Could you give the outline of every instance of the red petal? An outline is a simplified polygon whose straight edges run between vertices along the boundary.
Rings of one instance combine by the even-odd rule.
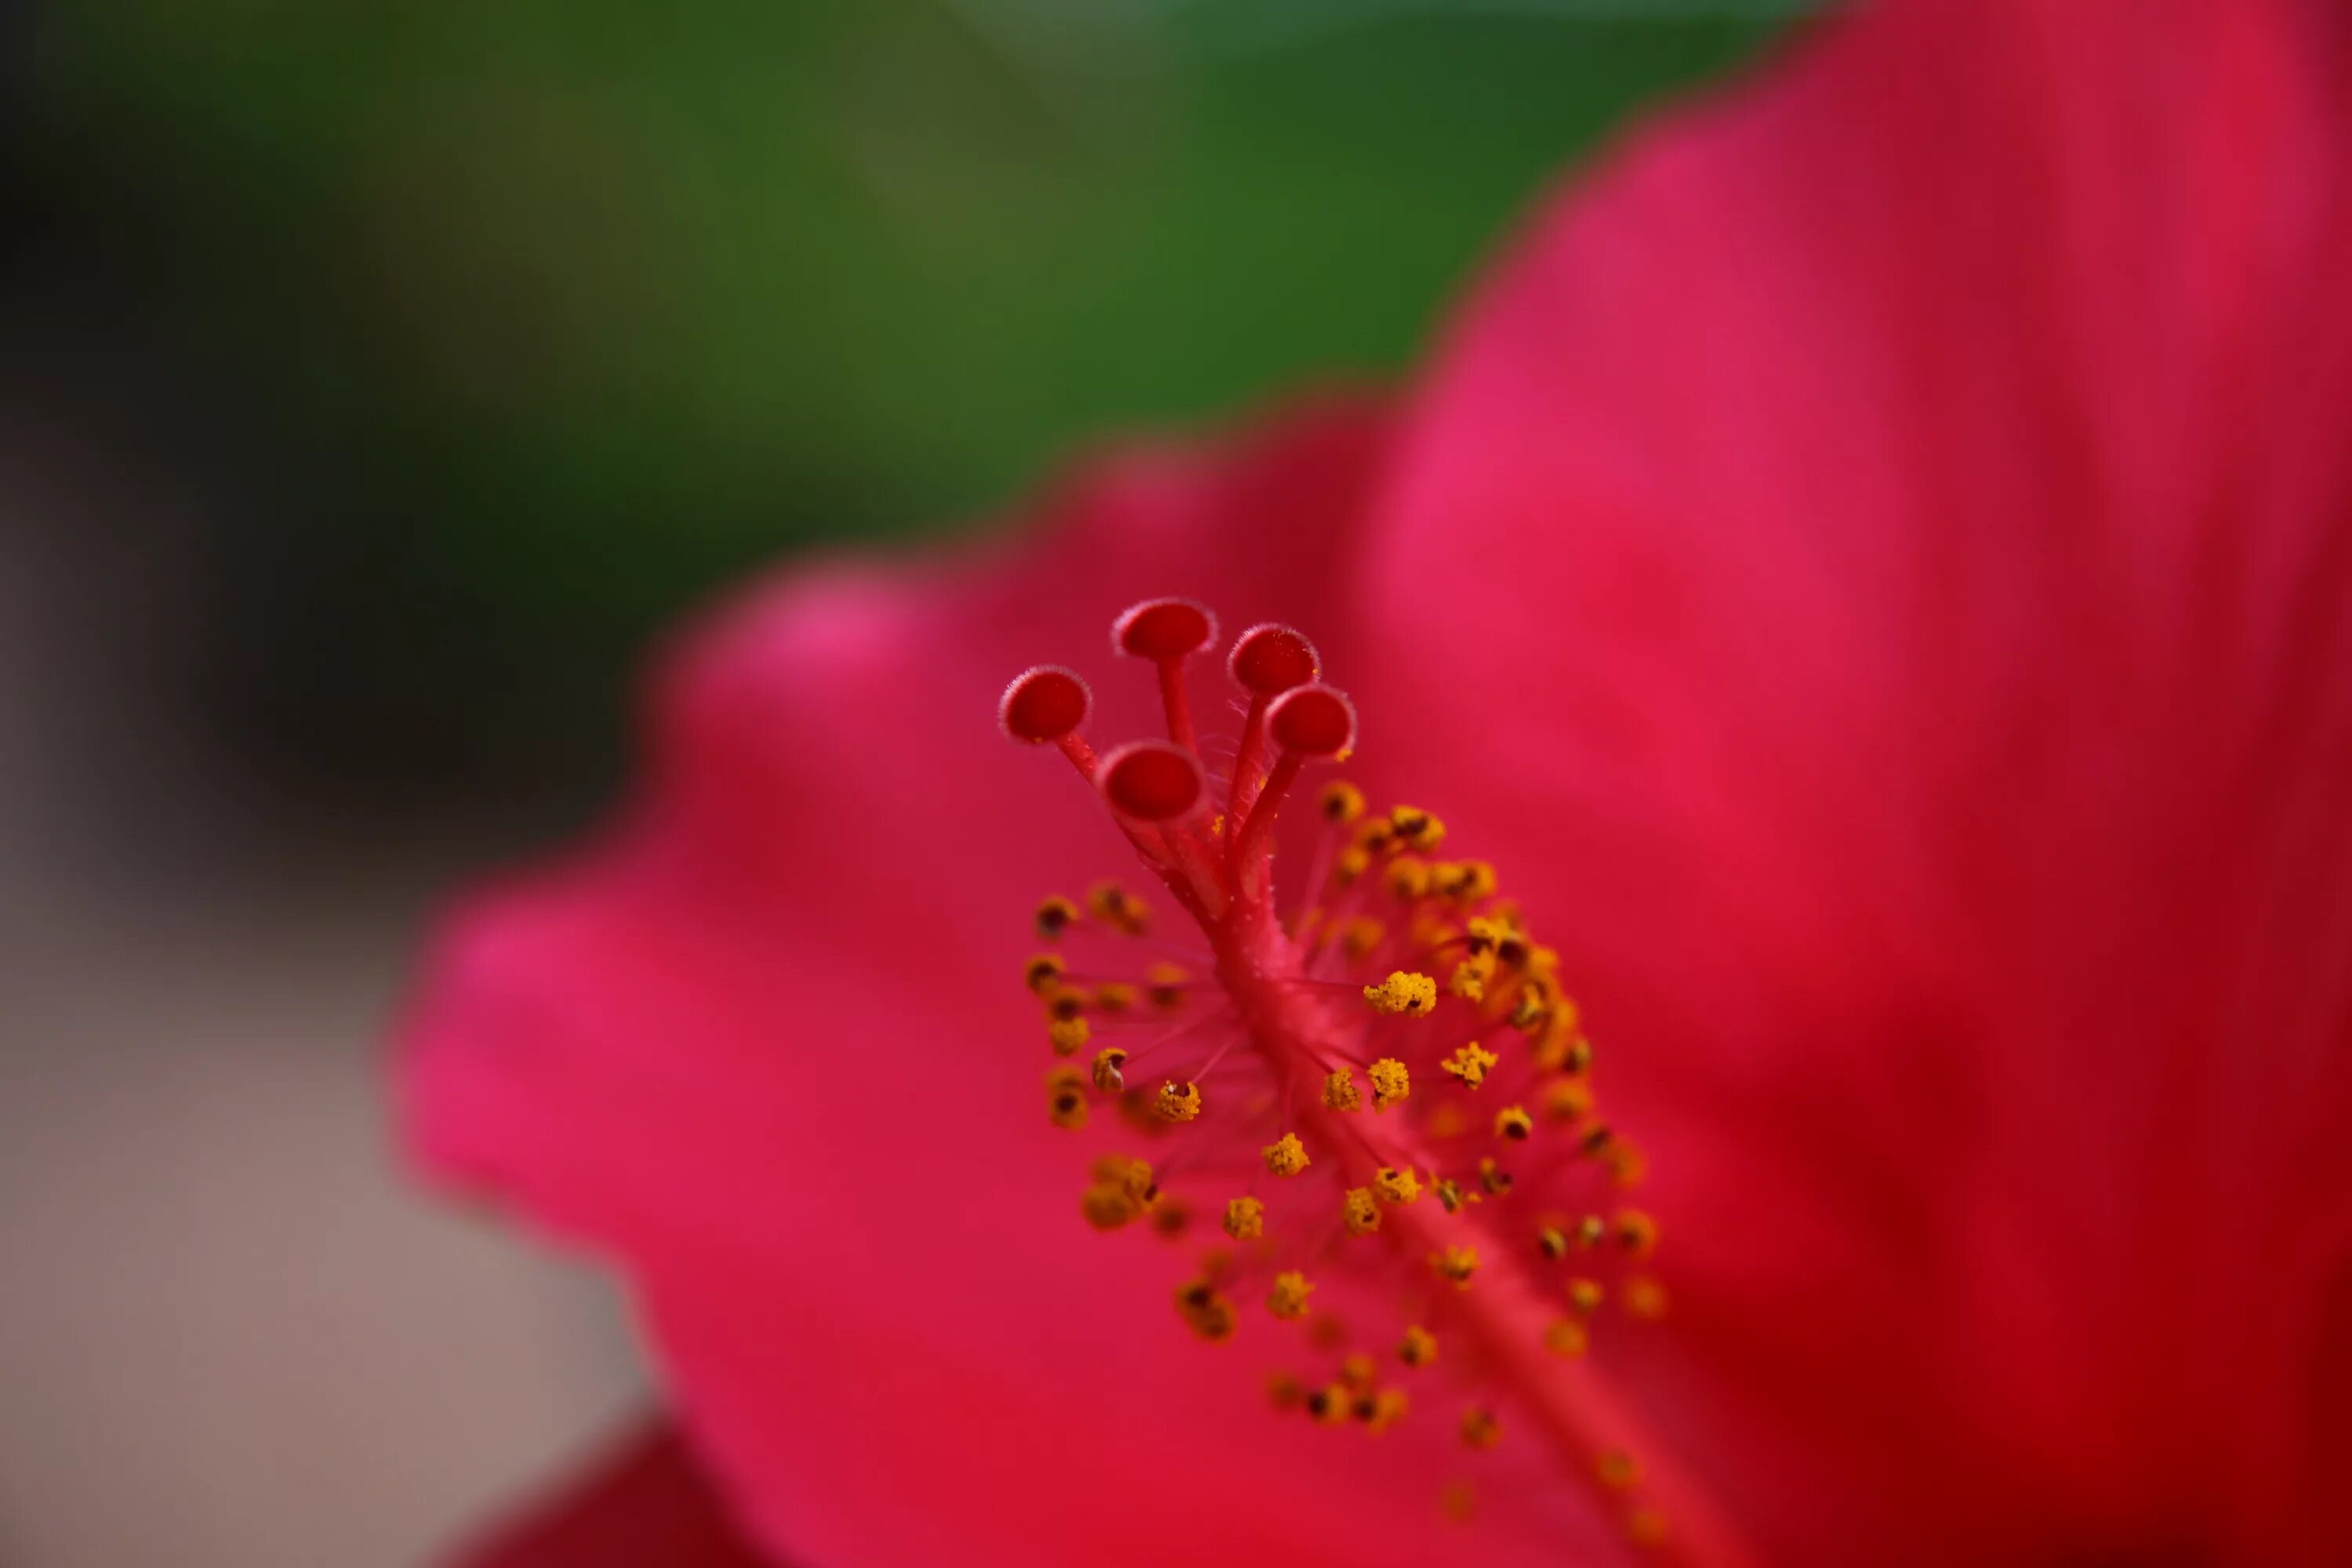
[[[1076,1214],[1086,1153],[1044,1118],[1042,1026],[1018,980],[1035,900],[1134,865],[1109,817],[1060,759],[1007,744],[995,723],[1004,678],[1038,659],[1094,655],[1116,610],[1148,593],[1196,593],[1242,625],[1274,611],[1318,624],[1351,572],[1361,497],[1384,447],[1378,419],[1345,410],[1294,417],[1222,453],[1149,452],[1105,464],[1063,493],[1040,535],[1002,558],[915,569],[838,568],[775,584],[700,632],[662,683],[653,788],[599,855],[479,900],[448,925],[409,1028],[404,1068],[415,1142],[442,1173],[507,1194],[546,1223],[620,1259],[638,1286],[681,1413],[761,1540],[818,1562],[1248,1563],[1287,1552],[1377,1563],[1439,1546],[1438,1471],[1405,1431],[1386,1436],[1377,1466],[1355,1445],[1306,1443],[1264,1407],[1265,1334],[1205,1348],[1186,1337],[1168,1306],[1184,1260],[1142,1237],[1091,1236]],[[1099,670],[1097,741],[1149,731],[1151,671]],[[1511,1529],[1549,1500],[1503,1498],[1481,1553],[1504,1563],[1559,1542]]]
[[[2271,1532],[2347,1528],[2308,1470],[2319,1368],[2344,1368],[2346,1212],[2352,1048],[2352,45],[2341,6],[2185,0],[1923,0],[1826,26],[1777,79],[1641,138],[1601,181],[1549,212],[1466,319],[1426,400],[1376,563],[1388,680],[1355,682],[1367,711],[1413,710],[1460,771],[1411,785],[1463,831],[1510,847],[1509,877],[1584,990],[1619,1115],[1654,1138],[1683,1363],[1658,1372],[1695,1458],[1794,1561],[2117,1560],[2194,1547],[2251,1562],[2300,1550]]]
[[[631,1436],[581,1476],[567,1482],[561,1495],[542,1499],[482,1542],[450,1557],[447,1568],[782,1568],[782,1560],[754,1552],[736,1529],[723,1503],[677,1432],[657,1425]]]

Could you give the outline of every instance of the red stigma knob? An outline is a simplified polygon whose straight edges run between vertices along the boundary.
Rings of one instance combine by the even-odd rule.
[[[1319,655],[1306,636],[1286,626],[1270,622],[1255,625],[1239,636],[1228,655],[1228,672],[1234,682],[1258,697],[1271,697],[1315,680],[1319,674]]]
[[[1329,757],[1350,749],[1355,740],[1356,720],[1351,701],[1336,688],[1312,683],[1294,689],[1273,701],[1265,711],[1269,735],[1284,752],[1308,756]]]
[[[1198,805],[1206,788],[1200,766],[1189,752],[1166,742],[1144,741],[1122,746],[1105,758],[1098,775],[1103,795],[1118,813],[1139,821],[1156,823],[1170,821],[1188,814]]]
[[[1194,600],[1171,597],[1143,601],[1124,611],[1113,624],[1113,647],[1118,653],[1156,661],[1182,658],[1204,649],[1217,639],[1217,623],[1213,613]]]
[[[1009,738],[1030,745],[1058,742],[1076,731],[1088,715],[1091,696],[1084,681],[1071,670],[1060,666],[1036,666],[1012,679],[1000,700],[1000,725]]]

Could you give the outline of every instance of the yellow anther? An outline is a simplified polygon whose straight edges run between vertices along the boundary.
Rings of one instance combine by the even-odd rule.
[[[1298,1175],[1310,1163],[1308,1153],[1295,1133],[1286,1132],[1274,1143],[1265,1146],[1263,1153],[1267,1169],[1275,1175],[1286,1177]]]
[[[1606,1238],[1606,1226],[1599,1215],[1587,1215],[1577,1221],[1572,1232],[1572,1239],[1580,1249],[1589,1250],[1599,1246]]]
[[[1664,1515],[1654,1507],[1642,1506],[1633,1509],[1627,1516],[1626,1527],[1629,1537],[1637,1547],[1648,1549],[1663,1544],[1669,1533]]]
[[[1500,1424],[1493,1413],[1481,1407],[1474,1407],[1465,1412],[1461,1424],[1460,1432],[1463,1442],[1470,1447],[1479,1449],[1492,1448],[1500,1439]]]
[[[1391,1058],[1382,1058],[1372,1062],[1367,1071],[1373,1091],[1373,1108],[1375,1111],[1384,1110],[1392,1104],[1405,1100],[1410,1095],[1410,1076],[1404,1062]]]
[[[1121,1014],[1130,1011],[1134,1006],[1137,994],[1134,986],[1123,982],[1107,982],[1096,987],[1092,998],[1093,1006],[1097,1010],[1108,1014]]]
[[[1500,1063],[1498,1056],[1472,1040],[1439,1063],[1443,1069],[1474,1090],[1483,1083],[1488,1071]]]
[[[1340,1384],[1336,1383],[1316,1390],[1308,1394],[1305,1403],[1307,1413],[1318,1424],[1335,1425],[1345,1423],[1352,1415],[1354,1403],[1352,1392]]]
[[[1448,862],[1439,867],[1435,880],[1437,891],[1463,905],[1475,904],[1493,895],[1497,885],[1493,865],[1484,861]]]
[[[1523,932],[1509,930],[1499,937],[1494,952],[1499,965],[1506,970],[1517,971],[1527,969],[1532,962],[1536,950]]]
[[[1614,1490],[1625,1490],[1635,1485],[1640,1480],[1640,1468],[1633,1458],[1622,1449],[1610,1449],[1602,1452],[1595,1460],[1596,1475],[1603,1486]]]
[[[1533,1120],[1523,1107],[1515,1105],[1497,1111],[1495,1121],[1495,1131],[1497,1136],[1515,1142],[1524,1142],[1532,1135]]]
[[[1363,1235],[1378,1230],[1381,1222],[1378,1206],[1369,1188],[1352,1188],[1344,1193],[1342,1208],[1343,1219],[1347,1228],[1351,1234]]]
[[[1391,1387],[1379,1390],[1370,1396],[1370,1407],[1366,1410],[1360,1400],[1359,1413],[1369,1432],[1374,1435],[1383,1432],[1403,1418],[1410,1409],[1409,1396],[1401,1389]]]
[[[1552,1017],[1552,995],[1549,987],[1538,978],[1530,976],[1522,985],[1513,999],[1507,1021],[1514,1029],[1525,1034],[1532,1034],[1546,1026]]]
[[[1439,1179],[1434,1184],[1433,1189],[1443,1207],[1449,1213],[1458,1212],[1465,1200],[1465,1196],[1458,1184],[1451,1179]]]
[[[1223,1221],[1224,1232],[1236,1242],[1258,1239],[1264,1235],[1265,1205],[1255,1197],[1243,1196],[1229,1200]]]
[[[1122,1227],[1137,1216],[1142,1207],[1118,1185],[1112,1183],[1097,1182],[1085,1190],[1081,1196],[1081,1211],[1087,1223],[1098,1230],[1108,1231]]]
[[[1583,1276],[1570,1279],[1565,1289],[1570,1310],[1581,1318],[1590,1318],[1598,1310],[1604,1299],[1604,1287],[1597,1280]]]
[[[1434,979],[1424,974],[1396,970],[1379,984],[1363,987],[1363,995],[1374,1010],[1385,1015],[1424,1016],[1433,1009],[1437,994]]]
[[[1115,882],[1100,882],[1088,889],[1087,907],[1097,919],[1128,934],[1140,934],[1149,925],[1149,909],[1141,900]]]
[[[1615,1238],[1622,1248],[1633,1256],[1646,1258],[1654,1252],[1658,1239],[1658,1228],[1655,1221],[1644,1212],[1632,1209],[1622,1209],[1615,1215],[1612,1227]]]
[[[1180,1286],[1174,1296],[1180,1315],[1196,1334],[1206,1340],[1218,1341],[1230,1337],[1237,1324],[1237,1316],[1230,1300],[1216,1289],[1213,1282],[1206,1279],[1198,1279]]]
[[[1157,1112],[1163,1120],[1175,1122],[1188,1122],[1198,1118],[1202,1110],[1202,1094],[1197,1085],[1190,1081],[1166,1080],[1158,1091],[1153,1104]]]
[[[1464,923],[1464,938],[1468,951],[1475,955],[1494,955],[1498,944],[1509,934],[1508,928],[1498,920],[1486,917],[1472,917]]]
[[[1497,1196],[1504,1195],[1511,1190],[1513,1180],[1510,1173],[1502,1169],[1492,1157],[1482,1157],[1479,1166],[1480,1184],[1486,1193]]]
[[[1436,1358],[1438,1346],[1434,1337],[1423,1326],[1415,1324],[1406,1328],[1398,1350],[1398,1357],[1406,1365],[1417,1368],[1431,1364]]]
[[[1085,1127],[1088,1117],[1088,1108],[1084,1095],[1077,1088],[1066,1086],[1051,1090],[1049,1098],[1049,1110],[1052,1122],[1058,1127],[1074,1131]]]
[[[1318,809],[1326,821],[1341,825],[1355,822],[1365,811],[1365,797],[1356,786],[1344,781],[1336,781],[1324,786],[1318,795]]]
[[[1564,1258],[1569,1251],[1570,1242],[1565,1232],[1554,1226],[1543,1226],[1538,1231],[1538,1246],[1544,1258],[1555,1260]]]
[[[1356,882],[1369,868],[1370,863],[1370,854],[1360,846],[1351,846],[1339,853],[1334,864],[1334,880],[1339,886],[1345,887]]]
[[[1473,953],[1457,963],[1449,975],[1447,987],[1449,994],[1469,1002],[1476,1003],[1485,1001],[1486,984],[1492,976],[1496,962],[1492,953]]]
[[[1385,855],[1396,846],[1397,840],[1393,830],[1384,816],[1363,820],[1357,828],[1356,844],[1374,858]]]
[[[1162,963],[1154,964],[1147,971],[1148,998],[1152,1007],[1162,1010],[1172,1010],[1181,1005],[1185,995],[1184,988],[1188,976],[1183,969],[1172,963]]]
[[[1066,963],[1058,954],[1042,953],[1030,958],[1024,967],[1024,984],[1033,992],[1044,996],[1066,971]]]
[[[1620,1137],[1612,1140],[1598,1157],[1602,1166],[1617,1186],[1629,1189],[1639,1184],[1647,1173],[1647,1161],[1636,1146]]]
[[[1463,1246],[1449,1246],[1430,1254],[1430,1262],[1436,1274],[1465,1289],[1478,1268],[1478,1258],[1475,1248]]]
[[[1360,1394],[1370,1391],[1378,1379],[1378,1363],[1370,1354],[1360,1352],[1346,1358],[1339,1368],[1339,1378],[1350,1389]]]
[[[1358,917],[1349,920],[1340,929],[1340,940],[1345,955],[1351,960],[1360,960],[1378,947],[1386,935],[1386,928],[1382,922],[1370,917]]]
[[[1589,1334],[1584,1325],[1571,1319],[1562,1318],[1547,1325],[1544,1335],[1545,1347],[1554,1353],[1565,1357],[1578,1357],[1583,1355],[1589,1347]]]
[[[1412,1169],[1402,1167],[1381,1167],[1376,1173],[1372,1188],[1381,1202],[1402,1206],[1416,1202],[1422,1193],[1421,1184]]]
[[[1641,1321],[1653,1321],[1664,1317],[1668,1310],[1669,1302],[1666,1289],[1656,1279],[1646,1276],[1636,1276],[1627,1280],[1622,1289],[1623,1306],[1628,1315]]]
[[[1548,1082],[1543,1089],[1542,1104],[1546,1117],[1553,1121],[1572,1121],[1590,1114],[1593,1106],[1593,1098],[1590,1084],[1579,1079],[1559,1079]]]
[[[1579,1131],[1578,1145],[1580,1152],[1589,1157],[1600,1157],[1610,1145],[1613,1137],[1612,1130],[1604,1123],[1596,1121],[1589,1123]]]
[[[1385,886],[1392,896],[1406,901],[1417,900],[1428,891],[1430,881],[1430,869],[1427,863],[1412,856],[1399,856],[1386,866],[1383,879]]]
[[[1350,1072],[1343,1068],[1328,1073],[1323,1090],[1323,1102],[1326,1107],[1337,1111],[1352,1112],[1360,1109],[1360,1094]]]
[[[1150,1209],[1150,1223],[1156,1233],[1170,1239],[1179,1238],[1190,1226],[1191,1210],[1181,1200],[1171,1198],[1153,1205]]]
[[[1315,1288],[1300,1271],[1291,1270],[1276,1274],[1267,1298],[1268,1310],[1277,1318],[1293,1320],[1304,1317],[1309,1310],[1308,1299]]]
[[[1041,940],[1051,941],[1057,940],[1080,919],[1080,910],[1076,902],[1066,898],[1055,896],[1043,900],[1034,912],[1034,921],[1035,932]]]
[[[1432,814],[1415,807],[1400,805],[1392,810],[1389,819],[1391,831],[1412,848],[1425,854],[1436,848],[1445,836],[1444,825]]]
[[[1122,1047],[1109,1047],[1097,1052],[1092,1061],[1090,1077],[1094,1086],[1104,1092],[1117,1093],[1125,1088],[1121,1069],[1129,1053]]]
[[[1292,1373],[1276,1372],[1268,1376],[1267,1390],[1270,1400],[1276,1410],[1286,1411],[1300,1408],[1307,1397],[1307,1390],[1302,1381]]]
[[[1049,1022],[1047,1031],[1049,1042],[1055,1055],[1063,1057],[1073,1056],[1087,1043],[1090,1037],[1090,1026],[1084,1016],[1064,1018],[1055,1018]]]
[[[1151,1163],[1142,1159],[1106,1155],[1095,1167],[1097,1179],[1115,1184],[1140,1205],[1150,1205],[1158,1201],[1160,1191]]]

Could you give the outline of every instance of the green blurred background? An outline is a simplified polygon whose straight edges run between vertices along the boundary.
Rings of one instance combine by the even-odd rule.
[[[1766,4],[1389,5],[1371,0],[92,0],[39,14],[26,39],[23,171],[53,268],[171,373],[212,500],[203,569],[233,628],[204,678],[208,702],[254,756],[357,789],[604,778],[615,752],[617,695],[648,632],[719,582],[800,544],[944,527],[1013,496],[1065,447],[1103,430],[1213,416],[1300,381],[1393,377],[1457,285],[1548,176],[1638,105],[1750,55],[1787,9]]]

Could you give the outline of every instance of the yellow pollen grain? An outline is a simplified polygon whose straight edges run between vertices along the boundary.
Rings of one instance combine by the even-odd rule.
[[[1600,1281],[1584,1276],[1570,1279],[1566,1287],[1566,1294],[1570,1310],[1580,1317],[1589,1318],[1598,1310],[1604,1299],[1605,1291]]]
[[[1487,1072],[1499,1063],[1499,1057],[1474,1041],[1466,1043],[1440,1063],[1443,1069],[1470,1089],[1475,1089],[1484,1082]]]
[[[1561,1121],[1574,1121],[1591,1113],[1593,1107],[1593,1098],[1590,1085],[1581,1079],[1570,1078],[1553,1080],[1545,1085],[1542,1094],[1542,1106],[1547,1119]]]
[[[1308,1299],[1315,1288],[1300,1271],[1291,1270],[1276,1274],[1267,1298],[1268,1310],[1277,1318],[1294,1320],[1304,1317],[1309,1310]]]
[[[1507,934],[1507,929],[1500,921],[1486,917],[1472,917],[1464,922],[1464,937],[1469,952],[1475,955],[1492,955]]]
[[[1615,1215],[1612,1228],[1619,1246],[1632,1256],[1646,1258],[1654,1252],[1658,1238],[1658,1228],[1654,1220],[1645,1213],[1632,1209],[1622,1209]]]
[[[1132,1010],[1136,1000],[1136,987],[1124,982],[1107,982],[1096,987],[1092,998],[1093,1007],[1106,1014],[1123,1014]]]
[[[1551,1322],[1545,1330],[1544,1342],[1546,1348],[1557,1355],[1571,1358],[1583,1356],[1589,1347],[1589,1334],[1584,1325],[1571,1319],[1563,1318]]]
[[[1468,1002],[1478,1003],[1485,1001],[1486,985],[1494,972],[1495,961],[1492,955],[1474,953],[1456,963],[1448,978],[1447,988],[1449,994]]]
[[[1225,1233],[1235,1241],[1256,1240],[1264,1235],[1265,1204],[1255,1197],[1243,1196],[1231,1199],[1226,1207],[1223,1224]]]
[[[1408,1167],[1382,1167],[1376,1172],[1373,1189],[1382,1203],[1399,1205],[1409,1205],[1420,1198],[1422,1188],[1416,1173]]]
[[[1098,1051],[1092,1061],[1090,1076],[1093,1085],[1100,1091],[1114,1093],[1123,1090],[1125,1085],[1121,1069],[1129,1053],[1121,1047],[1110,1047]]]
[[[1188,1122],[1196,1119],[1202,1111],[1202,1094],[1197,1085],[1189,1081],[1180,1084],[1172,1079],[1163,1082],[1155,1098],[1155,1110],[1163,1120],[1174,1122]]]
[[[1341,1381],[1353,1390],[1360,1393],[1369,1392],[1376,1383],[1378,1374],[1378,1362],[1368,1353],[1359,1352],[1350,1355],[1340,1364],[1339,1374]]]
[[[1390,1387],[1380,1390],[1371,1396],[1371,1406],[1363,1417],[1368,1431],[1375,1436],[1401,1421],[1410,1411],[1410,1399],[1402,1389]]]
[[[1499,1421],[1490,1410],[1474,1406],[1465,1412],[1460,1427],[1460,1436],[1465,1445],[1475,1449],[1486,1449],[1495,1447],[1499,1440],[1501,1433]]]
[[[1344,781],[1336,781],[1324,786],[1318,795],[1318,809],[1327,822],[1342,825],[1354,822],[1363,815],[1366,804],[1362,791]]]
[[[1384,883],[1390,894],[1405,902],[1417,900],[1427,892],[1430,881],[1430,870],[1426,862],[1412,856],[1400,856],[1389,863],[1384,873]]]
[[[1433,1189],[1443,1207],[1449,1213],[1458,1212],[1465,1200],[1465,1196],[1458,1184],[1451,1179],[1440,1179],[1434,1184]]]
[[[1539,1228],[1538,1235],[1538,1248],[1545,1258],[1556,1260],[1566,1256],[1570,1244],[1566,1233],[1555,1226],[1545,1226]]]
[[[1349,919],[1340,929],[1340,942],[1346,956],[1351,960],[1360,960],[1378,947],[1386,935],[1386,926],[1377,919],[1367,916]]]
[[[1350,1112],[1360,1110],[1361,1103],[1360,1094],[1350,1072],[1343,1068],[1328,1073],[1324,1086],[1322,1098],[1325,1107],[1337,1111]]]
[[[1353,1402],[1351,1392],[1342,1384],[1335,1383],[1315,1391],[1308,1395],[1306,1404],[1307,1414],[1320,1425],[1337,1425],[1346,1422],[1352,1413]]]
[[[1437,1356],[1437,1343],[1433,1336],[1423,1326],[1414,1323],[1406,1329],[1398,1349],[1398,1357],[1405,1365],[1417,1368],[1432,1364]]]
[[[1369,1188],[1352,1188],[1344,1193],[1342,1207],[1343,1222],[1350,1234],[1362,1235],[1377,1231],[1381,1224],[1379,1207]]]
[[[1230,1300],[1215,1289],[1212,1281],[1202,1278],[1179,1286],[1174,1297],[1180,1315],[1198,1337],[1218,1342],[1230,1337],[1237,1325],[1237,1316]]]
[[[1053,1090],[1049,1098],[1049,1113],[1053,1125],[1071,1131],[1081,1129],[1086,1125],[1088,1116],[1088,1108],[1083,1094],[1077,1089],[1066,1087]]]
[[[1028,990],[1042,995],[1066,973],[1066,963],[1057,954],[1041,953],[1030,958],[1024,966],[1024,982]]]
[[[1098,1230],[1108,1231],[1118,1229],[1136,1218],[1140,1206],[1117,1184],[1097,1182],[1081,1194],[1081,1213],[1088,1224]]]
[[[1441,1277],[1462,1288],[1466,1288],[1476,1272],[1479,1260],[1475,1248],[1464,1246],[1450,1246],[1431,1253],[1429,1260],[1433,1270]]]
[[[1393,1058],[1383,1058],[1372,1062],[1367,1071],[1373,1091],[1373,1108],[1377,1113],[1409,1097],[1410,1091],[1410,1077],[1405,1063]]]
[[[1096,883],[1087,892],[1087,907],[1096,918],[1127,934],[1139,934],[1148,928],[1150,918],[1148,905],[1116,882]]]
[[[1497,1136],[1515,1142],[1524,1142],[1532,1135],[1533,1120],[1523,1107],[1515,1105],[1499,1110],[1495,1119],[1495,1131]]]
[[[1390,815],[1390,826],[1397,837],[1413,849],[1425,854],[1435,849],[1444,839],[1445,828],[1442,821],[1427,811],[1413,806],[1399,805]]]
[[[1502,1169],[1492,1157],[1483,1157],[1479,1164],[1479,1174],[1481,1185],[1488,1194],[1498,1196],[1507,1194],[1513,1185],[1511,1173]]]
[[[1047,1032],[1049,1042],[1055,1054],[1063,1057],[1073,1056],[1087,1045],[1090,1037],[1090,1026],[1085,1016],[1053,1019],[1048,1025]]]
[[[1333,879],[1339,886],[1346,887],[1360,879],[1370,864],[1370,855],[1360,847],[1351,846],[1340,853],[1334,863]]]
[[[1111,1158],[1098,1163],[1097,1169],[1102,1179],[1116,1181],[1128,1194],[1140,1204],[1148,1205],[1156,1201],[1160,1192],[1150,1163],[1140,1158]]]
[[[1425,974],[1396,970],[1379,984],[1363,987],[1363,995],[1374,1010],[1384,1015],[1426,1016],[1434,1007],[1437,993],[1434,979]]]
[[[1080,919],[1080,910],[1076,902],[1065,897],[1054,896],[1042,900],[1034,912],[1034,928],[1040,940],[1050,941],[1057,940]]]
[[[1181,966],[1167,963],[1153,964],[1146,973],[1148,1000],[1153,1007],[1163,1011],[1175,1009],[1182,1005],[1188,974]]]
[[[1493,895],[1496,887],[1496,872],[1491,863],[1480,861],[1449,863],[1445,869],[1449,874],[1440,879],[1437,889],[1453,900],[1465,905],[1475,904]]]
[[[1274,1143],[1265,1146],[1262,1151],[1267,1169],[1275,1175],[1286,1177],[1296,1176],[1306,1169],[1310,1163],[1308,1153],[1295,1133],[1286,1132]]]
[[[1621,1290],[1626,1313],[1639,1321],[1653,1321],[1664,1317],[1668,1310],[1669,1301],[1665,1289],[1656,1279],[1646,1276],[1637,1276],[1627,1280]]]

